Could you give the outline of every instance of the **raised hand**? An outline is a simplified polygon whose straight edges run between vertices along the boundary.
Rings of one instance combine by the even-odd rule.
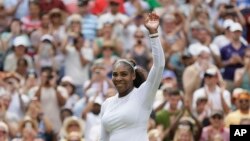
[[[144,24],[145,26],[148,30],[150,34],[153,34],[158,32],[157,30],[159,26],[159,20],[160,20],[159,16],[154,13],[147,13],[149,14],[145,14],[144,19]]]

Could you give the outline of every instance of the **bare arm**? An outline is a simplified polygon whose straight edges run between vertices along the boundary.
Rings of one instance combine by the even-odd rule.
[[[243,78],[244,70],[242,69],[237,69],[235,72],[234,82],[234,86],[237,87],[239,87],[241,84],[243,80]]]

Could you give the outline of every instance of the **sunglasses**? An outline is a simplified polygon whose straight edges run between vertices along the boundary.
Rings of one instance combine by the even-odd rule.
[[[218,119],[221,120],[222,118],[223,117],[219,115],[215,115],[211,117],[214,119]]]
[[[242,99],[238,101],[241,103],[249,103],[249,100],[247,99]]]
[[[61,15],[59,14],[52,14],[51,17],[61,17]]]
[[[7,134],[7,132],[3,130],[0,130],[0,134]]]
[[[250,55],[246,55],[243,57],[247,58],[250,58]]]
[[[103,46],[103,50],[112,50],[112,47],[105,46],[104,48]]]

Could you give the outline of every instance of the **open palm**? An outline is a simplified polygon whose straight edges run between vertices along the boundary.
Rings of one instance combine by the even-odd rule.
[[[149,30],[150,33],[156,33],[159,25],[159,16],[154,13],[148,13],[150,14],[146,14],[144,23],[145,27]]]

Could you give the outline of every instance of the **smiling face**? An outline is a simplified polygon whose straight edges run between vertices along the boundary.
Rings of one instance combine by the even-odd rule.
[[[114,69],[112,75],[112,80],[116,88],[119,93],[119,95],[125,96],[127,94],[132,90],[134,86],[133,85],[133,80],[135,79],[135,75],[133,70],[131,66],[130,65],[125,63],[126,62],[117,62],[119,63],[115,64]]]

